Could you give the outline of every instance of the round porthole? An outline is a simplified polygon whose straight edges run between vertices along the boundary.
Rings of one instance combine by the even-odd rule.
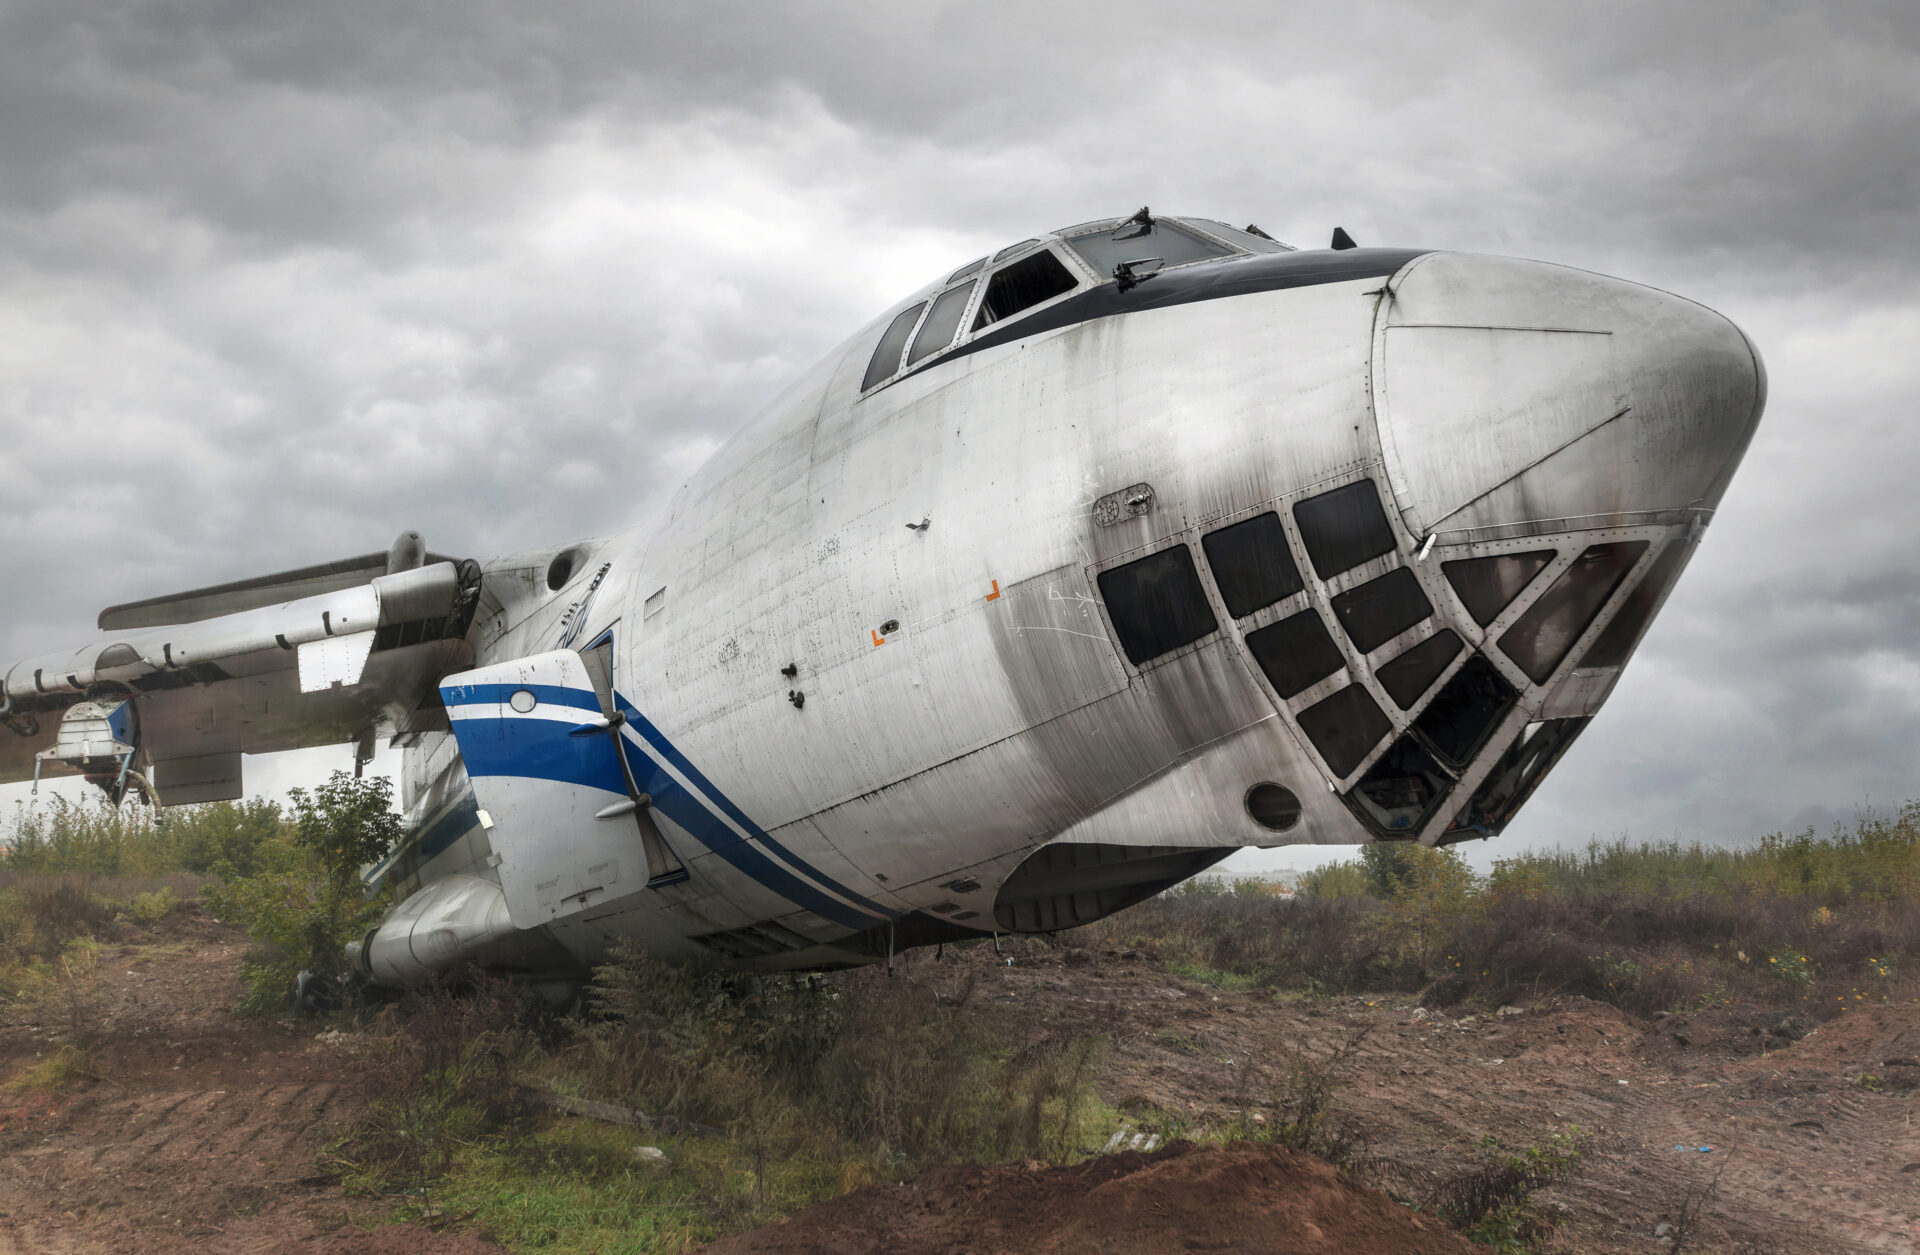
[[[1277,831],[1289,830],[1298,823],[1302,806],[1296,794],[1284,787],[1270,782],[1256,785],[1246,794],[1245,805],[1250,816],[1263,827]]]
[[[511,694],[509,701],[511,708],[515,711],[522,714],[530,713],[537,705],[537,699],[534,693],[525,688],[517,690]]]
[[[550,563],[547,575],[547,584],[550,590],[558,591],[566,585],[573,573],[575,556],[572,549],[555,556]]]

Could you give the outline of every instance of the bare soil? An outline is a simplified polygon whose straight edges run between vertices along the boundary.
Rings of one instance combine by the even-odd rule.
[[[896,978],[956,988],[1028,1009],[1034,1036],[1098,1031],[1111,1041],[1098,1083],[1103,1096],[1147,1129],[1203,1133],[1239,1119],[1263,1120],[1296,1059],[1322,1059],[1359,1037],[1333,1100],[1367,1143],[1356,1186],[1315,1162],[1259,1144],[1175,1145],[1151,1155],[1123,1151],[1074,1167],[943,1168],[906,1183],[869,1187],[780,1225],[728,1240],[717,1251],[1407,1251],[1466,1249],[1433,1220],[1413,1211],[1443,1179],[1473,1164],[1483,1135],[1517,1149],[1578,1127],[1589,1139],[1577,1170],[1537,1198],[1559,1227],[1553,1245],[1570,1251],[1913,1252],[1920,1244],[1920,1003],[1862,1006],[1823,1020],[1735,1006],[1642,1021],[1604,1004],[1548,996],[1508,1014],[1435,1015],[1393,998],[1284,1001],[1176,978],[1150,956],[1066,949],[999,960],[984,946],[934,959],[918,951]],[[308,1255],[499,1252],[483,1235],[381,1224],[402,1200],[350,1198],[330,1179],[322,1155],[362,1102],[354,1055],[323,1040],[311,1024],[249,1020],[232,1014],[245,938],[188,907],[131,945],[103,947],[65,993],[0,1006],[0,1078],[18,1077],[78,1031],[95,1044],[86,1077],[51,1090],[0,1090],[0,1251],[304,1252]]]
[[[326,1143],[350,1122],[360,1098],[350,1059],[319,1040],[312,1025],[244,1019],[231,1011],[241,992],[238,970],[247,939],[188,905],[135,945],[106,945],[55,993],[0,1007],[0,1076],[14,1078],[77,1036],[92,1043],[87,1078],[47,1091],[0,1091],[0,1255],[16,1252],[202,1251],[220,1255],[296,1252],[300,1255],[479,1255],[504,1249],[475,1237],[399,1225],[367,1230],[393,1211],[394,1202],[347,1198],[316,1162]]]

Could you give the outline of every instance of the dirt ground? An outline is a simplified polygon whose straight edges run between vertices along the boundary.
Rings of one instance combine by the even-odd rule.
[[[1559,1225],[1556,1246],[1572,1251],[1913,1252],[1920,1246],[1920,1005],[1861,1007],[1824,1022],[1730,1008],[1641,1022],[1601,1003],[1552,998],[1502,1014],[1454,1017],[1379,998],[1282,1002],[1174,978],[1149,956],[1066,950],[1004,964],[983,947],[933,958],[918,951],[897,978],[939,984],[975,979],[979,995],[1031,1009],[1035,1034],[1096,1028],[1111,1040],[1099,1083],[1103,1096],[1149,1129],[1200,1131],[1265,1108],[1297,1057],[1323,1058],[1359,1036],[1334,1101],[1366,1138],[1365,1180],[1403,1202],[1419,1202],[1489,1134],[1516,1149],[1578,1126],[1590,1139],[1576,1172],[1538,1197]],[[0,1006],[0,1077],[18,1077],[78,1028],[99,1043],[87,1078],[50,1091],[0,1091],[0,1252],[187,1251],[374,1255],[500,1251],[482,1235],[379,1225],[392,1205],[345,1195],[328,1177],[319,1156],[360,1102],[352,1055],[318,1038],[312,1025],[244,1020],[231,1014],[244,939],[191,909],[170,919],[156,945],[104,947],[67,997]],[[1283,1152],[1249,1144],[1110,1155],[1077,1168],[943,1168],[906,1184],[873,1187],[714,1249],[731,1252],[1287,1250],[1406,1251],[1464,1249],[1431,1221]]]

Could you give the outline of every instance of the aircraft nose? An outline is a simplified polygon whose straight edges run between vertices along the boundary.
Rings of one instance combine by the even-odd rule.
[[[1428,255],[1399,276],[1376,328],[1374,350],[1375,405],[1388,478],[1411,531],[1492,540],[1506,533],[1571,530],[1665,521],[1716,507],[1757,425],[1765,401],[1765,372],[1749,340],[1729,319],[1701,305],[1652,288],[1572,269],[1512,259],[1445,253]]]

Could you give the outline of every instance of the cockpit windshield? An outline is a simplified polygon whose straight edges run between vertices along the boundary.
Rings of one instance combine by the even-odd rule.
[[[1114,229],[1101,229],[1068,238],[1068,245],[1103,277],[1112,276],[1123,263],[1156,262],[1159,270],[1191,262],[1230,256],[1236,250],[1186,230],[1166,219],[1157,219],[1145,224],[1129,221]]]

